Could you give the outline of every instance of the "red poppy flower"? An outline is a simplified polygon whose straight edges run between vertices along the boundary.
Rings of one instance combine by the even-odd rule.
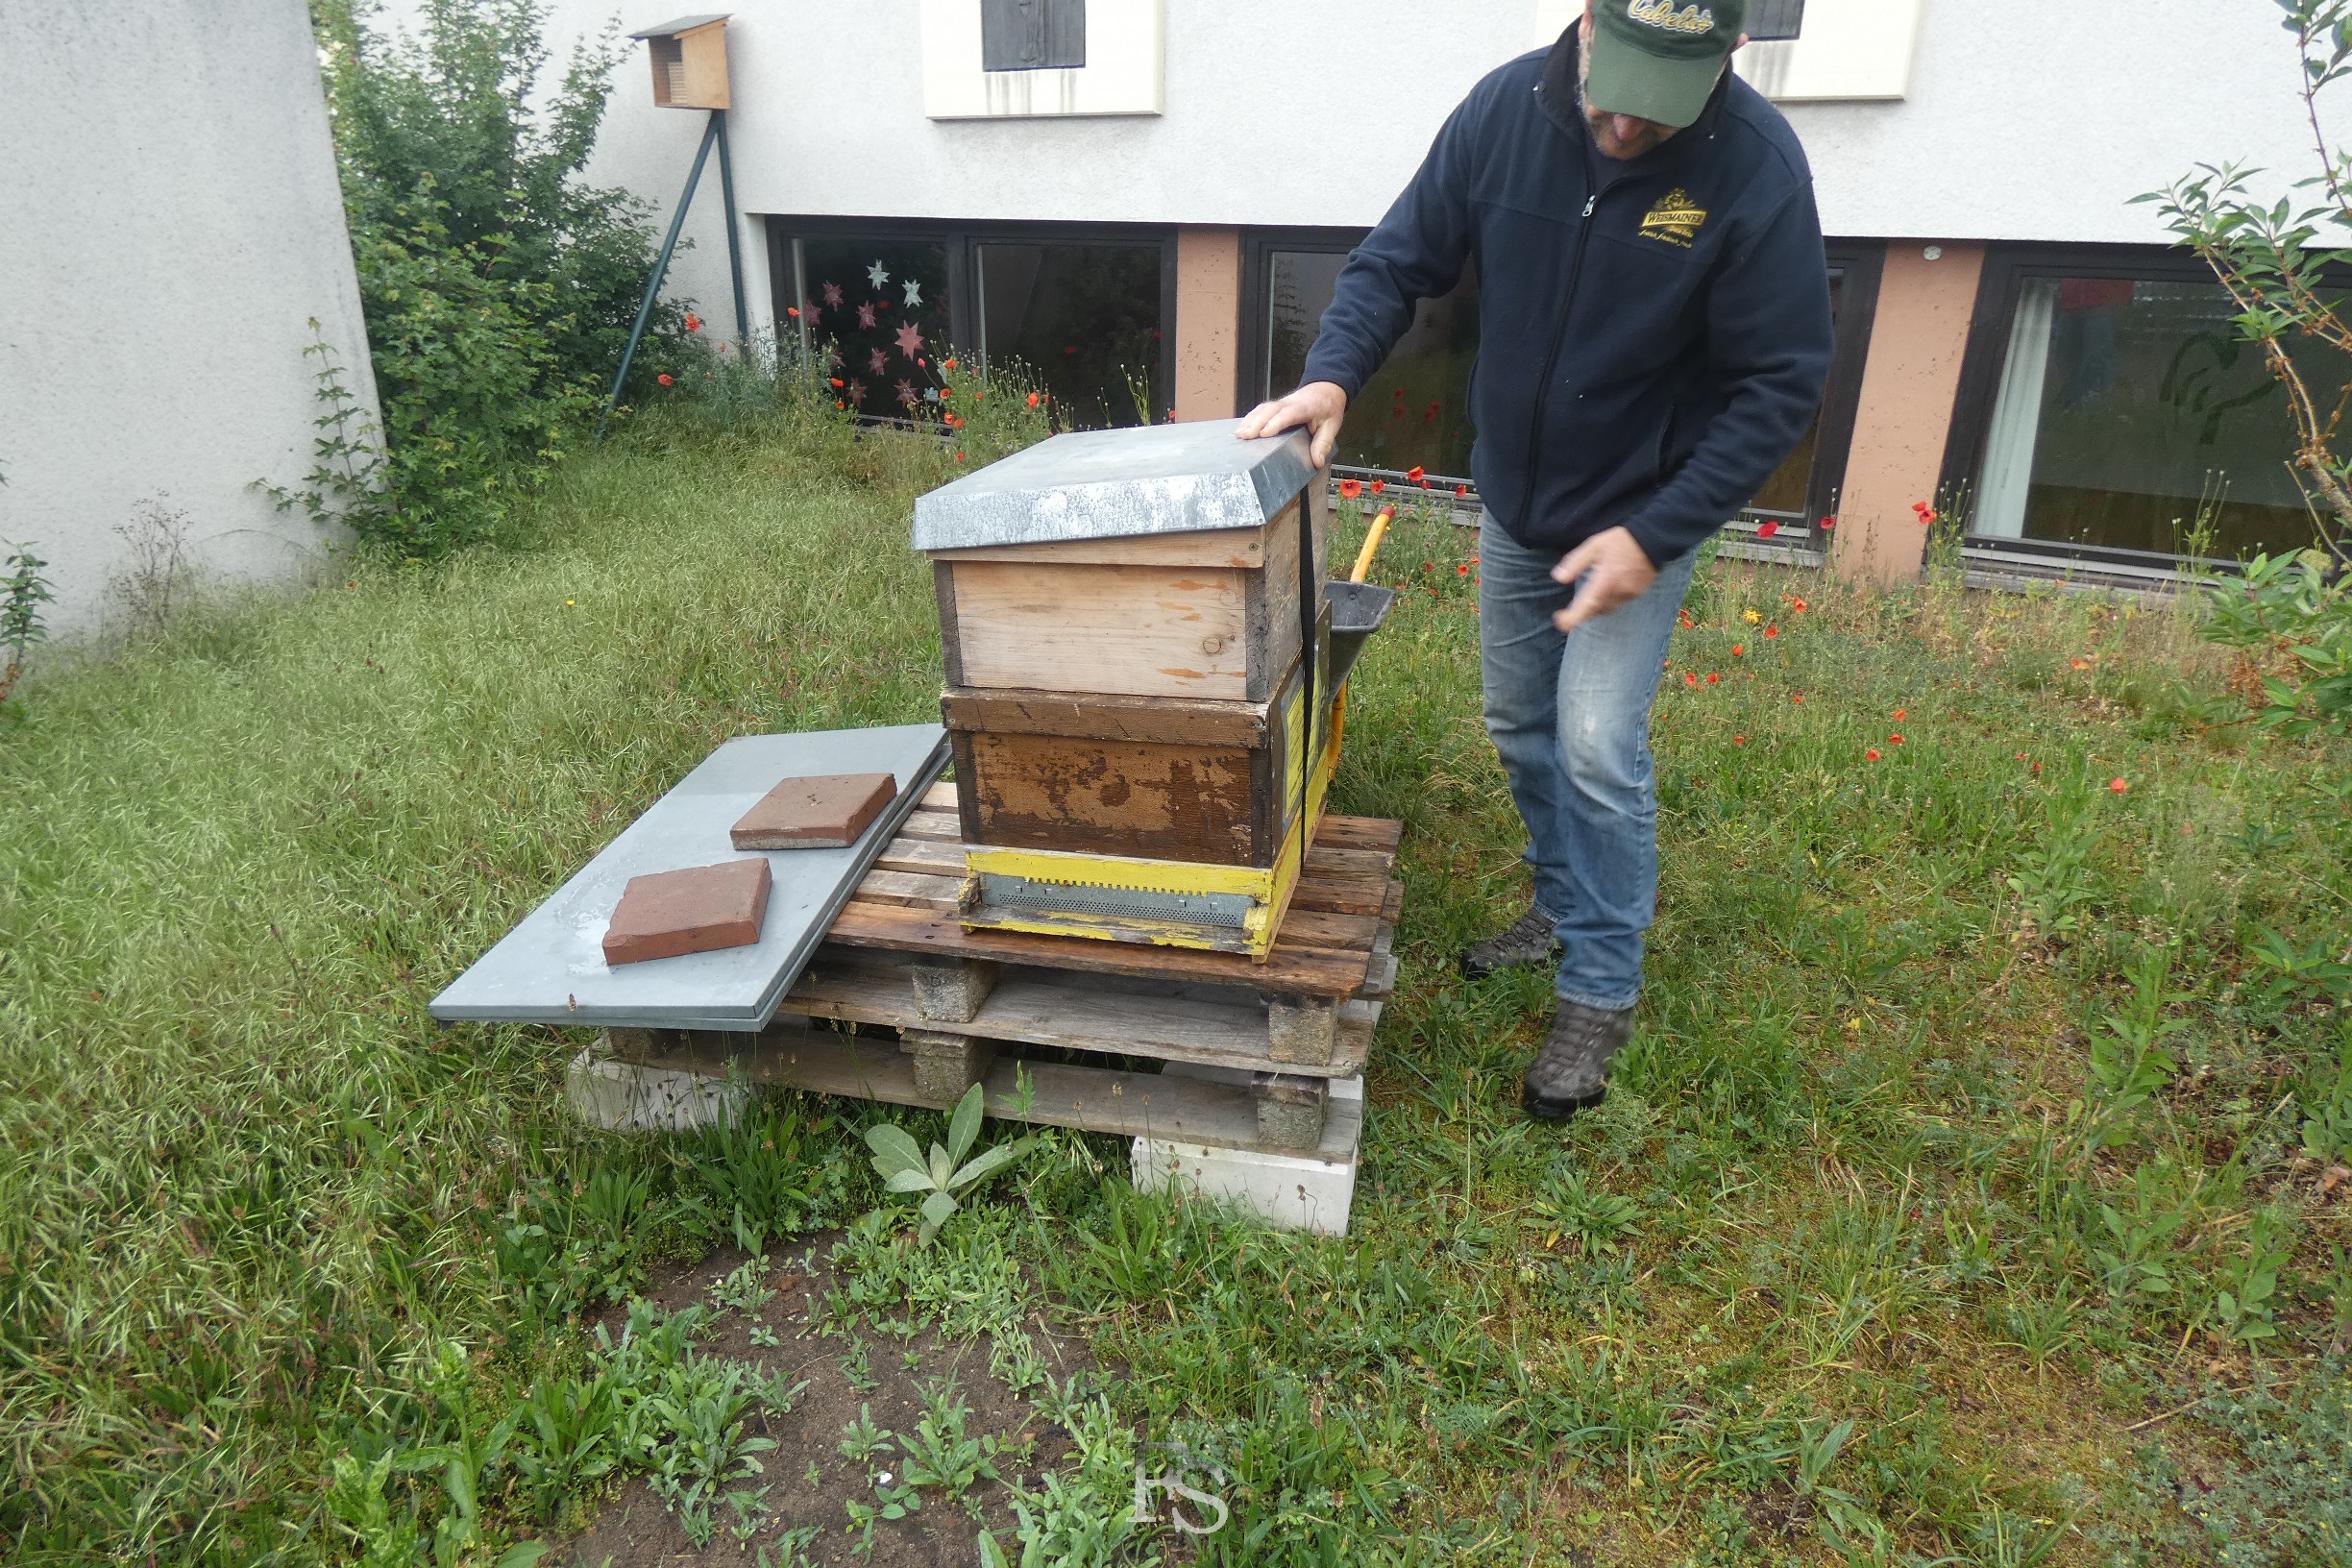
[[[952,358],[943,360],[942,369],[952,371],[957,368],[957,361]]]
[[[1905,719],[1907,715],[1907,709],[1899,707],[1893,711],[1892,718],[1896,721],[1899,722]],[[2022,754],[2021,752],[2021,761]]]
[[[1833,516],[1825,516],[1820,521],[1819,527],[1825,530],[1833,530],[1837,525],[1837,519]]]
[[[1455,488],[1454,493],[1456,499],[1464,499],[1467,494],[1467,485],[1458,483]]]
[[[2111,781],[2108,787],[2111,792],[2120,795],[2127,792],[2129,786],[2125,778],[2118,777]]]
[[[1470,567],[1466,564],[1458,564],[1457,571],[1458,576],[1468,577]]]
[[[1737,747],[1744,747],[1747,743],[1747,737],[1743,735],[1734,735],[1732,738],[1732,744]]]
[[[1039,406],[1040,403],[1040,395],[1032,390],[1027,396],[1027,405],[1032,408]]]
[[[1712,685],[1719,684],[1721,677],[1719,673],[1710,672],[1705,677],[1707,684]]]
[[[1937,519],[1937,512],[1925,502],[1914,502],[1913,509],[1922,527],[1932,526]]]
[[[1685,670],[1683,674],[1683,683],[1688,687],[1696,687],[1699,682],[1694,673]]]
[[[1422,570],[1426,573],[1430,573],[1433,572],[1433,561],[1425,561],[1422,565]]]
[[[955,459],[958,463],[962,463],[966,461],[966,454],[959,451],[955,455]]]
[[[829,384],[836,388],[840,388],[845,385],[845,381],[839,378],[833,378],[829,380]]]
[[[1801,598],[1791,600],[1791,607],[1793,612],[1799,614],[1804,613],[1808,610],[1809,606],[1806,600]]]
[[[1408,470],[1405,477],[1410,481],[1419,482],[1424,478],[1425,470],[1421,465],[1417,465]]]
[[[2042,766],[2038,761],[2030,764],[2030,772],[2037,774],[2042,771]]]
[[[845,402],[837,400],[836,406],[838,410],[845,410]]]
[[[669,373],[663,373],[657,376],[657,383],[666,387],[674,384],[674,379]]]
[[[2021,750],[2014,754],[2014,760],[2023,762],[2027,760],[2027,754]]]
[[[1889,743],[1898,746],[1904,744],[1904,738],[1901,733],[1896,732],[1889,735]]]
[[[1866,760],[1874,763],[1881,760],[1881,752],[1875,747],[1866,749]]]
[[[1362,489],[1361,481],[1352,478],[1344,478],[1339,481],[1338,490],[1343,499],[1354,500],[1360,496]]]
[[[1777,638],[1778,632],[1776,625],[1768,625],[1765,628],[1763,634],[1768,639]]]
[[[1744,657],[1745,649],[1745,644],[1731,646],[1730,652],[1732,657]]]
[[[798,318],[801,312],[797,307],[788,307],[788,316],[794,318]]]
[[[1794,703],[1801,704],[1804,699],[1804,695],[1801,692],[1793,693],[1791,698]]]
[[[1371,488],[1374,494],[1379,494],[1385,490],[1384,480],[1376,479],[1372,481]]]
[[[1766,522],[1756,528],[1756,536],[1762,540],[1768,540],[1774,537],[1779,530],[1779,526],[1777,522]]]
[[[700,331],[702,324],[698,318],[691,312],[686,315],[684,325],[688,331]]]

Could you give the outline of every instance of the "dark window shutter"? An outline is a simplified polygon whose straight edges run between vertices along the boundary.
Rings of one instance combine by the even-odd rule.
[[[982,0],[983,68],[991,72],[1082,67],[1086,62],[1085,0]]]
[[[1750,12],[1746,30],[1752,42],[1793,39],[1800,37],[1805,0],[1754,0]]]

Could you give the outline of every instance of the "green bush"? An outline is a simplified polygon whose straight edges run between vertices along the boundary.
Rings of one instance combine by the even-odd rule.
[[[564,430],[580,421],[618,361],[655,252],[646,204],[625,191],[588,186],[576,178],[592,149],[620,54],[611,33],[576,48],[554,91],[539,90],[548,59],[537,0],[429,0],[414,37],[382,32],[367,0],[316,0],[313,7],[382,420],[380,431],[355,430],[349,395],[327,366],[321,393],[332,404],[305,502],[345,516],[364,541],[418,560],[498,536],[515,497],[542,483],[561,452]],[[675,355],[686,310],[674,302],[658,307],[639,375],[649,384]]]

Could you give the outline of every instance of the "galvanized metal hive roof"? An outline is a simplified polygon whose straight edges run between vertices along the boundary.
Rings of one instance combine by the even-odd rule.
[[[1314,477],[1305,431],[1248,441],[1235,439],[1237,419],[1065,433],[1046,440],[917,499],[913,549],[928,551],[1262,527]]]

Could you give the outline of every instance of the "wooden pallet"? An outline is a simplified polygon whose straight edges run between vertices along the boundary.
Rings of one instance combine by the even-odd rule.
[[[963,852],[952,784],[937,784],[855,893],[807,971],[780,1006],[778,1025],[760,1037],[611,1030],[611,1048],[620,1060],[692,1072],[722,1073],[896,1103],[946,1107],[979,1082],[992,1114],[1111,1133],[1282,1152],[1315,1151],[1348,1129],[1335,1125],[1329,1083],[1360,1074],[1397,967],[1390,947],[1403,893],[1392,874],[1400,823],[1327,816],[1276,945],[1263,964],[1237,955],[964,928],[956,918]],[[1159,1073],[1036,1059],[1034,1047],[1240,1069],[1241,1084],[1162,1077]],[[810,1019],[897,1029],[897,1043],[808,1025]]]

